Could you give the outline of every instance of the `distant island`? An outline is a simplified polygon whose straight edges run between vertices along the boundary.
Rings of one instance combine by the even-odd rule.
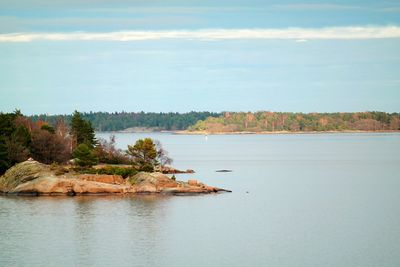
[[[171,131],[181,133],[194,134],[217,133],[291,133],[314,132],[367,132],[400,131],[400,113],[389,113],[373,111],[364,112],[342,113],[300,113],[263,111],[257,112],[223,112],[219,113],[207,112],[196,112],[192,111],[187,113],[174,113],[116,112],[112,113],[104,112],[96,112],[82,113],[82,118],[90,122],[96,131],[154,132],[165,131]],[[68,123],[72,120],[72,115],[47,115],[43,114],[30,116],[31,120],[36,122],[41,121],[45,122],[51,125],[56,125],[57,121],[62,120]]]

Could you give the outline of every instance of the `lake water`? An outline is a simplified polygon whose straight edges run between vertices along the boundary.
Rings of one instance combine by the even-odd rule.
[[[174,166],[184,169],[193,169],[197,172],[192,175],[177,175],[178,179],[198,179],[208,184],[233,190],[232,193],[196,196],[84,197],[0,197],[0,266],[364,266],[400,266],[400,134],[245,135],[201,136],[162,134],[121,134],[116,135],[118,146],[124,148],[139,138],[148,137],[160,140],[174,160]],[[217,169],[232,169],[230,173],[217,173]],[[98,133],[99,137],[107,137],[109,133]]]

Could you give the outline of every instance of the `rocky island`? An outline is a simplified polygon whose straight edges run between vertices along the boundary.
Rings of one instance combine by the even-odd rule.
[[[15,165],[7,171],[4,175],[0,177],[0,192],[5,195],[29,195],[34,196],[49,195],[53,196],[60,195],[67,195],[71,196],[78,195],[103,194],[170,194],[174,195],[187,194],[203,194],[223,192],[232,192],[228,190],[206,185],[195,180],[189,180],[185,182],[172,179],[166,175],[158,172],[146,173],[148,172],[140,172],[133,176],[125,179],[118,175],[80,174],[73,171],[60,172],[60,170],[54,169],[49,165],[43,164],[33,160],[28,160]]]
[[[55,125],[44,121],[34,122],[16,110],[14,113],[0,114],[0,194],[9,195],[63,195],[104,194],[201,194],[223,192],[229,192],[229,190],[209,186],[192,179],[186,182],[177,181],[174,174],[183,173],[194,173],[193,169],[184,171],[176,169],[171,166],[172,160],[159,141],[149,138],[139,139],[125,150],[116,147],[115,136],[111,135],[109,141],[96,137],[95,132],[90,122],[82,119],[81,114],[75,110],[69,125],[60,119]]]

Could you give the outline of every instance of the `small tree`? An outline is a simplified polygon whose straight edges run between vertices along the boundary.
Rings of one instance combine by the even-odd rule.
[[[11,137],[6,139],[5,142],[6,148],[7,146],[8,157],[10,161],[10,164],[13,165],[16,163],[24,161],[28,159],[29,153],[29,152],[28,148],[24,146],[22,142],[20,141],[16,135],[12,135]]]
[[[165,165],[169,165],[172,164],[173,160],[168,155],[168,151],[165,150],[162,145],[160,141],[156,140],[154,142],[156,147],[157,155],[156,159],[161,167],[162,169]]]
[[[162,147],[161,143],[157,140],[153,140],[150,138],[143,139],[139,139],[133,146],[128,146],[127,154],[133,157],[133,164],[136,169],[144,171],[152,172],[156,166],[161,166],[162,169],[166,165],[171,164],[173,160],[168,156],[168,152]]]
[[[98,163],[98,159],[88,145],[84,144],[80,144],[73,152],[73,156],[75,160],[77,165],[84,167],[90,167],[97,164]]]
[[[72,117],[71,122],[71,129],[70,133],[73,137],[73,142],[74,147],[79,145],[82,144],[86,144],[89,148],[93,148],[96,144],[96,142],[94,130],[90,122],[82,119],[81,115],[79,112],[75,111]]]
[[[136,140],[135,146],[128,145],[127,154],[133,157],[133,163],[134,167],[140,170],[147,171],[153,171],[155,166],[159,164],[157,160],[157,152],[155,144],[151,138],[147,138],[143,139]]]

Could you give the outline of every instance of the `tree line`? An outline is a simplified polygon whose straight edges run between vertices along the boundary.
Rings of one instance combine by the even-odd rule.
[[[81,117],[85,120],[91,123],[95,130],[100,131],[117,131],[135,127],[150,128],[156,131],[159,130],[184,130],[195,123],[200,120],[204,120],[209,117],[217,117],[221,115],[221,113],[206,112],[196,112],[192,111],[187,113],[175,113],[171,112],[167,113],[157,113],[151,112],[147,113],[143,112],[116,112],[112,113],[106,112],[87,112],[81,113]],[[58,120],[63,120],[67,123],[71,122],[73,115],[50,115],[42,114],[40,115],[34,115],[29,117],[35,122],[38,121],[45,121],[52,125],[54,125]]]
[[[400,130],[400,113],[370,112],[338,113],[299,113],[277,112],[224,112],[220,117],[210,117],[205,120],[201,120],[189,128],[190,131],[227,132],[240,132],[244,131],[253,132],[272,132],[279,131],[300,132],[323,131],[389,131],[391,130],[396,131]]]
[[[300,132],[315,131],[344,131],[348,130],[375,131],[400,130],[399,113],[371,112],[335,113],[306,113],[272,112],[265,111],[255,112],[224,112],[220,113],[208,112],[196,112],[192,111],[187,113],[174,113],[116,112],[112,113],[104,112],[95,112],[79,113],[83,120],[90,122],[93,128],[98,131],[117,131],[135,127],[144,128],[149,128],[155,131],[168,130],[184,130],[218,132],[239,132],[243,131],[258,132],[265,131],[269,132],[282,131]],[[56,125],[59,121],[63,121],[67,124],[72,123],[73,115],[43,115],[35,115],[28,117],[34,122],[46,121],[49,125]]]

